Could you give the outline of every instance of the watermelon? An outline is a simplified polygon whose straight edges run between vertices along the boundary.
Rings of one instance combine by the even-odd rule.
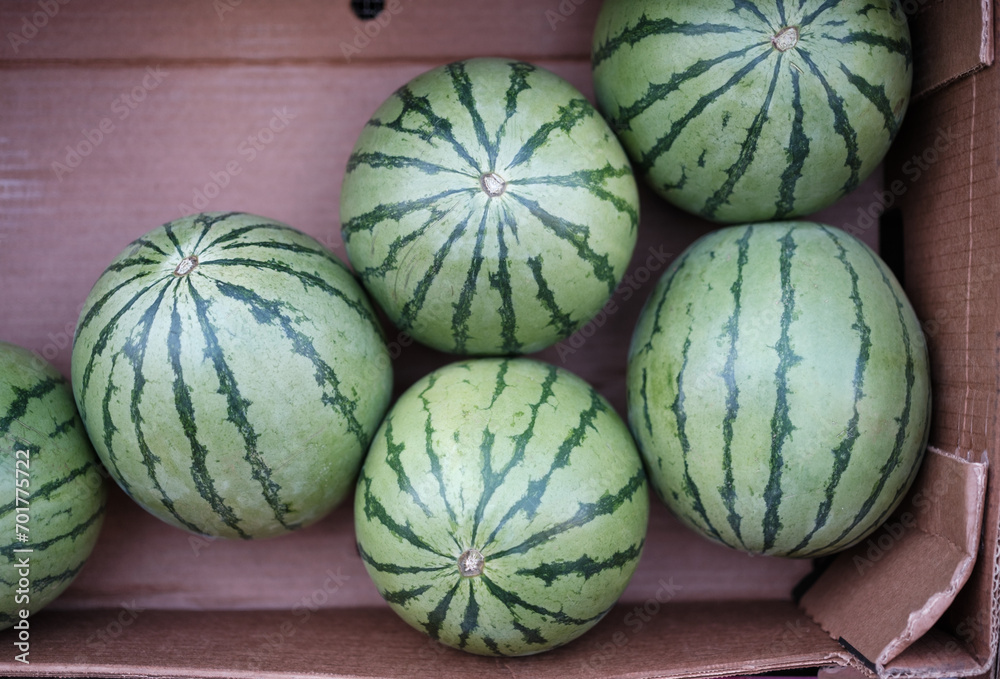
[[[610,128],[578,90],[549,71],[524,62],[487,58],[450,63],[418,76],[389,97],[366,124],[349,159],[341,193],[340,214],[348,258],[374,299],[397,326],[420,342],[443,351],[471,355],[517,354],[537,351],[568,336],[597,313],[622,279],[635,244],[639,217],[637,189],[629,161]]]
[[[46,361],[25,349],[0,341],[0,503],[0,523],[3,527],[0,555],[0,630],[17,624],[22,642],[31,636],[25,617],[38,612],[62,593],[78,575],[93,549],[104,521],[107,489],[103,470],[79,418],[69,382]]]
[[[918,319],[897,280],[874,252],[857,239],[837,229],[813,222],[779,222],[727,227],[702,237],[673,262],[648,300],[632,337],[627,374],[628,417],[658,495],[684,522],[711,539],[747,552],[792,557],[816,557],[844,549],[873,532],[899,503],[917,473],[929,433],[931,393],[927,349]]]
[[[104,271],[86,299],[75,333],[72,361],[72,384],[82,419],[102,461],[125,492],[154,515],[175,526],[198,534],[247,539],[279,535],[319,520],[351,492],[364,453],[389,403],[392,370],[383,331],[363,290],[344,264],[314,239],[282,223],[246,213],[204,213],[166,223],[134,241]]]
[[[600,11],[593,38],[592,63],[597,101],[634,162],[636,170],[657,193],[681,208],[716,222],[731,223],[785,219],[819,210],[855,188],[879,163],[896,134],[908,105],[912,76],[912,51],[906,18],[896,0],[803,0],[792,4],[776,0],[708,0],[701,2],[650,0],[607,0]]]
[[[574,639],[597,623],[621,595],[641,555],[647,523],[649,500],[645,472],[628,429],[606,400],[584,381],[569,372],[528,358],[479,358],[444,366],[421,379],[400,397],[378,431],[362,470],[355,496],[356,537],[364,564],[382,596],[406,622],[440,642],[473,653],[487,655],[523,655],[544,651]]]

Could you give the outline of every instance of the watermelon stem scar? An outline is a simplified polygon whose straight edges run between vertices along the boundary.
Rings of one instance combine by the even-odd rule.
[[[482,574],[484,567],[484,557],[478,550],[471,548],[463,552],[458,559],[458,567],[460,574],[464,577],[474,577]]]
[[[196,268],[199,262],[197,255],[193,255],[183,258],[174,271],[174,275],[179,277],[188,274],[195,268]]]
[[[782,29],[770,39],[774,48],[782,52],[786,52],[797,44],[799,37],[799,30],[794,26],[789,26]]]
[[[500,176],[493,172],[489,172],[482,175],[480,181],[482,189],[492,198],[498,197],[504,193],[506,186],[506,181]]]

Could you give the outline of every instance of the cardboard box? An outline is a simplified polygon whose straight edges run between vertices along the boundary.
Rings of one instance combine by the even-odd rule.
[[[444,648],[405,625],[380,599],[355,552],[351,511],[344,507],[317,525],[280,539],[244,544],[199,538],[163,525],[113,489],[106,525],[94,555],[70,591],[31,620],[30,666],[14,661],[13,633],[0,633],[0,674],[53,676],[260,677],[264,676],[439,677],[482,675],[613,677],[712,676],[840,665],[884,676],[942,677],[996,675],[1000,490],[996,482],[1000,371],[1000,226],[997,222],[999,189],[1000,72],[993,63],[993,7],[988,1],[905,0],[915,47],[916,95],[882,176],[874,177],[817,218],[860,235],[897,266],[929,339],[934,377],[933,447],[919,484],[886,528],[832,565],[746,556],[711,544],[687,531],[656,502],[640,569],[619,605],[592,631],[564,648],[526,659],[485,659]],[[340,180],[353,142],[370,113],[396,88],[431,66],[474,55],[512,56],[537,62],[567,78],[592,98],[588,43],[600,0],[520,0],[490,4],[445,0],[389,0],[379,20],[362,24],[343,0],[187,0],[143,5],[111,0],[17,0],[0,5],[0,337],[35,350],[68,374],[72,329],[89,287],[114,255],[143,232],[192,210],[237,209],[290,222],[345,256],[336,217]],[[614,294],[615,313],[538,356],[589,379],[624,414],[624,370],[628,339],[641,306],[666,263],[712,226],[682,214],[644,190],[641,233],[629,277]],[[398,392],[451,357],[420,348],[390,330]]]

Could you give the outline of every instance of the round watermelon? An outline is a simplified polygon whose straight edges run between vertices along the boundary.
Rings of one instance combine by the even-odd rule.
[[[597,623],[621,595],[638,562],[644,542],[649,504],[645,472],[628,429],[604,398],[581,379],[561,369],[525,358],[483,359],[451,364],[424,377],[400,397],[379,429],[363,467],[355,497],[356,536],[363,562],[382,596],[406,622],[436,640],[469,652],[487,655],[523,655],[547,650],[576,638]]]
[[[16,626],[27,630],[24,618],[41,610],[63,592],[81,571],[97,540],[105,516],[106,478],[80,420],[68,381],[46,361],[22,348],[0,341],[0,486],[4,490],[0,499],[0,523],[3,527],[0,556],[0,629]]]
[[[322,518],[351,491],[365,451],[390,399],[392,372],[383,333],[365,293],[346,267],[317,241],[282,223],[245,213],[205,213],[167,223],[133,242],[105,270],[86,299],[76,330],[72,360],[72,384],[80,412],[99,456],[120,486],[143,507],[170,524],[200,534],[248,539],[279,535]]]
[[[896,134],[908,105],[912,76],[912,51],[906,19],[896,0],[805,0],[793,3],[769,0],[687,2],[676,0],[606,0],[599,15],[593,39],[592,62],[597,101],[643,177],[656,192],[679,207],[713,221],[730,223],[780,219],[820,210],[856,187],[879,163]]]
[[[919,322],[899,283],[878,256],[856,238],[834,228],[810,222],[782,222],[724,228],[701,238],[672,263],[645,305],[631,343],[627,379],[629,420],[659,496],[688,525],[714,540],[748,552],[794,557],[813,557],[843,550],[876,529],[898,504],[919,470],[929,431],[931,394],[927,350]]]
[[[537,351],[570,335],[599,311],[622,278],[635,244],[638,224],[637,188],[628,159],[609,127],[578,90],[551,72],[524,62],[484,58],[453,63],[424,73],[399,89],[378,109],[362,131],[349,160],[341,194],[340,213],[348,257],[369,292],[396,325],[421,342],[444,351],[476,355],[516,354]]]

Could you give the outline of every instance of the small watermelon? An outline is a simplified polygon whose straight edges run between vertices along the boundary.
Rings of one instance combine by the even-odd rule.
[[[279,222],[243,213],[205,213],[170,222],[137,239],[111,263],[90,292],[77,325],[72,358],[72,382],[80,413],[101,459],[120,486],[143,507],[170,524],[200,534],[248,539],[279,535],[320,519],[350,493],[367,446],[387,407],[391,390],[392,370],[382,330],[364,292],[347,268],[317,241]]]
[[[423,378],[400,397],[379,429],[363,468],[355,497],[355,519],[359,552],[382,596],[405,621],[439,641],[469,652],[487,655],[524,655],[547,650],[576,638],[597,623],[621,595],[640,558],[647,524],[649,498],[643,465],[626,426],[603,397],[581,379],[561,369],[525,358],[503,360],[482,358],[448,365]]]
[[[623,276],[635,244],[638,224],[637,189],[629,161],[610,128],[577,89],[550,72],[524,62],[485,58],[453,63],[424,73],[397,91],[378,109],[363,130],[350,157],[342,189],[340,213],[348,257],[369,292],[396,325],[421,342],[444,351],[475,355],[533,353],[570,335],[600,310]]]
[[[62,593],[81,571],[97,540],[105,515],[106,477],[79,418],[69,382],[47,362],[23,348],[0,341],[0,503],[0,524],[4,527],[0,561],[0,629],[23,624],[24,617],[38,612]]]
[[[631,342],[627,379],[629,420],[659,496],[687,525],[717,541],[748,552],[794,557],[815,557],[847,548],[877,528],[901,500],[918,471],[929,433],[931,392],[927,350],[919,322],[899,283],[878,256],[856,238],[834,228],[810,222],[782,222],[724,228],[701,238],[673,262],[646,303]]]
[[[879,163],[898,130],[908,105],[912,78],[912,52],[906,18],[897,0],[804,0],[790,4],[777,0],[665,0],[606,0],[599,15],[593,39],[592,66],[598,104],[621,139],[637,170],[656,192],[679,207],[716,222],[747,222],[800,216],[821,209],[855,188]]]

